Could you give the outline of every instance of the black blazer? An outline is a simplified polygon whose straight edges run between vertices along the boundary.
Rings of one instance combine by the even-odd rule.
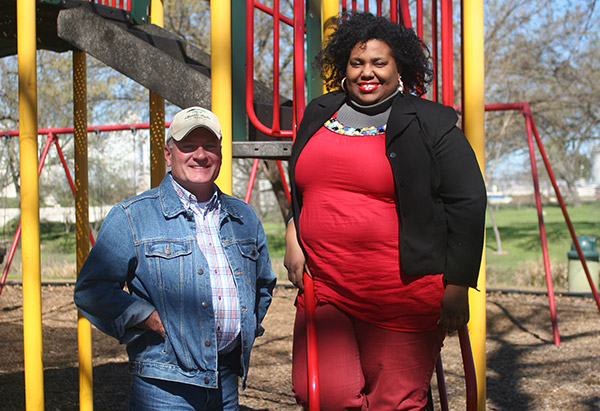
[[[395,183],[399,230],[400,264],[404,273],[408,275],[443,274],[446,282],[476,287],[480,267],[485,227],[486,189],[474,152],[461,130],[456,126],[457,114],[452,108],[408,94],[400,94],[394,99],[386,130],[386,154],[391,166]],[[295,183],[294,170],[301,151],[312,136],[343,104],[346,94],[339,90],[314,99],[306,108],[293,145],[289,165],[292,198],[291,211],[300,241],[300,230],[298,222],[302,204],[302,197]]]

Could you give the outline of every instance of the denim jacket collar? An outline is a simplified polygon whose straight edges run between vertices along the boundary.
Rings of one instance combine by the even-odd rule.
[[[169,178],[164,178],[159,187],[159,197],[163,213],[166,218],[173,218],[183,213],[186,213],[186,209],[181,202]],[[225,194],[217,187],[216,187],[222,213],[221,214],[221,223],[225,217],[229,216],[234,219],[243,220],[243,215],[237,209],[233,203],[228,200],[229,196]]]

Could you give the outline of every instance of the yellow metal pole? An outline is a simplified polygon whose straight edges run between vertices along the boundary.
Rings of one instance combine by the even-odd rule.
[[[223,192],[232,194],[232,111],[231,46],[231,0],[223,0],[210,2],[211,28],[211,109],[217,116],[220,122],[223,136],[222,143],[223,160],[220,173],[216,183]]]
[[[484,127],[484,39],[483,0],[463,0],[462,42],[463,64],[463,129],[474,150],[483,174],[485,168],[484,151],[485,136]],[[468,324],[477,378],[478,402],[478,411],[484,411],[486,400],[486,303],[485,299],[486,291],[485,250],[484,246],[482,262],[478,284],[479,291],[470,290],[470,300],[471,320]]]
[[[21,237],[22,261],[23,302],[24,365],[25,371],[25,398],[27,410],[44,410],[42,326],[41,309],[41,280],[39,218],[39,191],[37,165],[38,161],[37,126],[36,29],[36,15],[35,0],[18,0],[17,5],[17,47],[18,57],[20,154],[21,212],[22,232]]]
[[[329,36],[333,33],[335,27],[332,23],[336,21],[335,19],[340,12],[340,7],[339,0],[323,0],[321,4],[322,4],[321,18],[322,26],[322,40],[324,44],[327,41]],[[326,93],[326,88],[324,83],[323,86],[323,93]]]
[[[163,98],[151,90],[149,94],[150,140],[150,165],[151,187],[155,187],[159,185],[166,173],[166,169],[164,157],[165,121],[165,103]],[[164,19],[163,2],[160,0],[152,0],[150,6],[150,23],[162,27],[164,26]]]
[[[322,0],[322,22],[323,40],[326,40],[329,35],[332,34],[334,27],[330,24],[329,19],[334,18],[340,13],[339,6],[339,0]]]
[[[77,273],[81,269],[89,252],[89,205],[88,182],[87,99],[87,68],[85,52],[73,51],[73,86],[75,173],[75,201],[76,223],[76,253]],[[93,410],[92,355],[92,336],[91,323],[78,311],[78,348],[79,370],[79,398],[80,410]]]

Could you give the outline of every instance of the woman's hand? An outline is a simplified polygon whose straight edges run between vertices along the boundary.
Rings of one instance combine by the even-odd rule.
[[[442,299],[440,318],[439,322],[442,328],[447,334],[458,330],[468,323],[469,319],[468,287],[459,285],[447,284]]]
[[[147,329],[155,332],[161,335],[164,340],[165,336],[164,327],[162,322],[156,309],[143,321],[136,326],[139,328]]]
[[[288,279],[299,289],[303,290],[303,275],[305,270],[307,270],[305,257],[298,241],[295,225],[293,221],[290,221],[287,226],[285,238],[286,247],[284,259],[284,265],[288,272]]]

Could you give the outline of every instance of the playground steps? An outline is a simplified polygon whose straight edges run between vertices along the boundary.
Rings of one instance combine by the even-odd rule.
[[[60,10],[57,21],[57,33],[58,37],[99,60],[152,91],[179,107],[198,105],[209,108],[211,103],[209,69],[203,62],[211,59],[201,56],[199,61],[185,54],[186,48],[181,46],[181,41],[174,38],[139,30],[137,25],[129,28],[127,24],[104,18],[83,7]],[[154,26],[152,31],[157,32],[158,27]],[[197,56],[202,53],[198,49]]]

